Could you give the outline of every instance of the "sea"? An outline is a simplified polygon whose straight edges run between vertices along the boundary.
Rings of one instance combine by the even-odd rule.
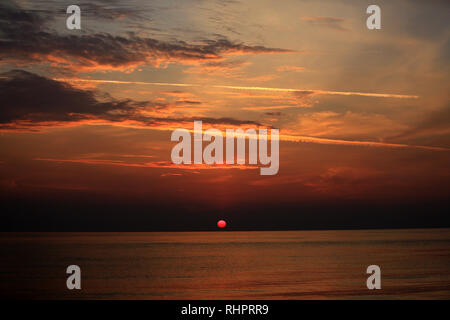
[[[212,299],[220,300],[243,299],[450,299],[450,229],[400,229],[394,230],[263,231],[170,232],[126,233],[89,232],[69,233],[0,233],[0,294],[1,298],[26,299]],[[81,273],[81,290],[68,290],[66,283],[68,277],[67,268],[70,264],[79,266]],[[381,289],[368,289],[366,282],[368,277],[367,268],[372,265],[380,266]]]

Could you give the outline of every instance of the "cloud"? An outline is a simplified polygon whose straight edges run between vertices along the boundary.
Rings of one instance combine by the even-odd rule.
[[[183,91],[177,90],[174,90],[170,91],[159,91],[158,94],[159,94],[172,97],[183,98],[190,98],[194,96],[194,94],[190,92]]]
[[[275,69],[279,72],[294,72],[301,73],[306,72],[305,68],[304,67],[294,66],[286,65],[282,65],[284,66],[280,66]]]
[[[2,74],[0,81],[0,103],[2,107],[0,111],[0,123],[8,123],[16,120],[47,121],[70,121],[83,119],[84,114],[98,115],[103,114],[109,111],[127,108],[127,102],[99,102],[92,91],[85,91],[73,88],[69,85],[20,70],[14,70]]]
[[[304,99],[310,97],[316,93],[315,91],[311,90],[300,90],[292,93],[296,96],[296,97],[300,99]]]
[[[387,140],[395,141],[429,136],[430,137],[435,136],[446,135],[450,134],[450,104],[426,116],[424,120],[412,127],[399,134],[390,136]]]
[[[266,112],[265,115],[272,116],[280,116],[283,114],[280,112]]]
[[[190,44],[183,41],[177,41],[167,42],[150,38],[144,38],[131,33],[126,36],[119,36],[105,33],[74,35],[59,34],[46,28],[44,24],[45,19],[36,11],[25,11],[15,6],[0,4],[0,61],[4,63],[19,62],[27,62],[44,63],[74,71],[111,70],[131,71],[139,66],[148,64],[157,67],[164,67],[171,63],[197,64],[206,62],[223,60],[225,55],[269,54],[278,53],[292,53],[293,51],[283,49],[260,46],[252,46],[223,39],[215,40],[205,40],[197,44]]]
[[[267,110],[282,109],[299,108],[308,107],[312,107],[310,106],[292,105],[271,105],[269,106],[260,106],[244,107],[240,109],[243,110],[251,110],[255,111],[262,110]]]
[[[418,99],[419,97],[415,95],[392,94],[388,93],[371,93],[363,92],[341,91],[317,90],[306,90],[290,88],[278,88],[268,87],[246,86],[241,86],[219,85],[214,85],[211,87],[226,89],[242,90],[261,91],[286,92],[296,93],[300,95],[309,95],[313,94],[318,95],[331,95],[354,96],[363,96],[370,97],[387,98],[410,99]]]
[[[183,71],[186,73],[197,74],[202,74],[206,76],[220,76],[234,79],[242,81],[257,82],[263,82],[271,80],[277,77],[276,75],[261,75],[250,77],[242,70],[246,67],[252,63],[247,61],[231,60],[225,60],[223,61],[215,61],[201,64],[197,66],[193,66]]]
[[[371,141],[346,140],[340,139],[334,139],[317,137],[305,136],[293,134],[280,134],[280,141],[287,141],[305,143],[309,143],[329,145],[353,146],[368,147],[396,148],[403,149],[407,148],[424,150],[433,151],[450,151],[450,148],[442,147],[415,145],[395,143],[390,143]]]
[[[209,87],[212,88],[228,89],[233,90],[258,91],[270,91],[278,93],[293,93],[298,98],[309,97],[313,95],[331,95],[354,96],[359,96],[383,98],[412,99],[417,99],[420,97],[416,95],[393,94],[389,93],[373,93],[361,92],[343,91],[313,90],[309,90],[289,88],[275,88],[271,87],[249,86],[214,85],[209,85]],[[183,83],[171,83],[153,82],[131,81],[108,80],[86,79],[75,78],[69,79],[60,78],[59,80],[70,82],[78,81],[79,82],[107,83],[122,84],[132,84],[147,85],[166,86],[189,87],[195,87],[200,86],[199,84]],[[249,96],[249,94],[240,94],[240,96]],[[267,80],[266,76],[261,76],[266,80]],[[244,80],[250,80],[253,78],[247,78]],[[207,85],[202,85],[202,87],[206,87]],[[269,78],[274,76],[268,76]]]
[[[301,17],[301,20],[304,21],[309,24],[324,27],[338,31],[349,31],[348,29],[343,26],[345,19],[341,18],[330,17],[316,16],[304,16],[306,17]]]
[[[80,8],[82,9],[83,17],[108,20],[115,21],[123,19],[144,20],[149,20],[142,14],[142,10],[137,7],[125,6],[120,3],[114,3],[114,1],[109,1],[108,5],[102,5],[102,6],[92,3],[88,2],[79,4]]]
[[[144,106],[145,102],[137,102],[129,100],[115,100],[103,94],[103,101],[99,100],[98,94],[93,91],[77,89],[68,84],[39,76],[35,74],[20,70],[13,70],[2,74],[0,80],[0,123],[9,123],[18,120],[26,120],[34,122],[53,121],[77,121],[107,114],[114,111],[131,112]]]
[[[227,170],[232,169],[247,170],[251,170],[260,169],[255,165],[250,165],[238,164],[234,165],[224,164],[215,164],[211,165],[205,164],[182,164],[178,165],[170,162],[164,161],[140,162],[129,162],[117,160],[93,159],[66,159],[44,158],[36,158],[33,160],[40,161],[54,162],[67,163],[76,163],[90,165],[107,165],[129,167],[152,168],[179,169],[177,170],[211,170],[218,169]]]
[[[221,130],[236,127],[259,127],[263,125],[253,120],[243,120],[227,117],[216,118],[201,116],[189,117],[185,116],[175,117],[163,117],[149,116],[147,111],[164,110],[171,105],[158,102],[146,101],[118,100],[104,94],[90,90],[85,90],[74,87],[67,83],[46,78],[35,74],[20,70],[13,70],[0,75],[0,130],[11,130],[34,131],[53,127],[86,124],[102,124],[138,128],[146,128],[158,130],[173,130],[177,128],[184,128],[191,129],[194,120],[198,120],[203,122],[205,130],[212,126]],[[446,148],[413,146],[403,144],[363,141],[357,141],[323,138],[296,135],[292,130],[285,129],[279,138],[284,141],[329,144],[403,148],[410,147],[431,150],[447,150]],[[318,123],[323,124],[324,117],[335,121],[335,114],[322,114]]]
[[[175,127],[191,125],[194,120],[201,120],[207,125],[228,125],[232,126],[251,125],[261,125],[254,121],[237,119],[226,117],[219,118],[203,117],[180,117],[176,118],[148,116],[147,112],[167,109],[173,105],[150,101],[118,100],[96,91],[79,89],[61,81],[54,80],[21,70],[13,70],[0,75],[0,128],[5,129],[38,130],[43,127],[48,127],[64,125],[64,123],[73,125],[92,122],[141,127]],[[180,102],[185,105],[189,104],[189,100]]]
[[[183,73],[200,74],[216,74],[229,76],[233,76],[235,72],[250,64],[250,62],[243,61],[237,60],[227,60],[223,61],[217,61],[205,63],[198,66],[195,66],[184,70]]]
[[[357,113],[349,111],[341,113],[330,111],[320,111],[316,112],[306,112],[300,115],[291,128],[297,132],[308,136],[344,139],[350,138],[355,139],[383,141],[386,136],[404,129],[402,125],[397,123],[385,115],[373,113]]]

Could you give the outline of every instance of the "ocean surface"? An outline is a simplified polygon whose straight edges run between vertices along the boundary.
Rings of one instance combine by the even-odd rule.
[[[0,233],[0,296],[12,298],[51,299],[327,299],[450,299],[450,229],[410,229],[402,230],[312,231],[240,232],[224,231],[210,232],[114,233]],[[81,290],[67,290],[66,285],[66,267],[74,264],[81,267]],[[381,290],[367,290],[367,266],[376,264],[381,268]]]

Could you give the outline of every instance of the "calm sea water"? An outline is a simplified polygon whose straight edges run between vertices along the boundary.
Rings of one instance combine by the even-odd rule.
[[[450,298],[450,229],[412,229],[406,230],[312,231],[251,232],[104,233],[1,233],[0,238],[0,295],[4,297],[23,298],[142,299],[389,299]],[[82,272],[82,290],[66,290],[66,267],[72,264],[80,265]],[[380,265],[382,274],[382,290],[368,290],[366,286],[366,267],[373,264]]]

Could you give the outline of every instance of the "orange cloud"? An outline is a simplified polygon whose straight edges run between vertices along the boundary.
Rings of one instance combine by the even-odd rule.
[[[243,165],[238,164],[234,165],[224,165],[216,164],[210,165],[202,163],[203,164],[181,164],[179,165],[164,161],[160,161],[140,163],[133,163],[117,160],[91,159],[66,159],[44,158],[35,158],[32,160],[41,161],[55,162],[68,163],[75,163],[91,165],[105,165],[120,166],[129,167],[152,168],[179,169],[177,170],[203,170],[232,169],[247,170],[260,169],[255,165]]]
[[[296,72],[301,73],[306,72],[305,68],[304,67],[294,66],[285,65],[283,66],[279,66],[276,70],[279,72]]]
[[[223,60],[226,55],[271,54],[293,53],[294,51],[284,49],[250,45],[225,39],[215,40],[206,40],[201,43],[191,44],[184,41],[166,41],[129,34],[126,37],[107,33],[85,33],[81,35],[69,34],[60,34],[45,25],[46,17],[42,16],[40,12],[31,10],[22,10],[19,6],[0,5],[0,9],[3,18],[0,22],[2,48],[0,59],[1,63],[15,61],[20,62],[46,64],[75,72],[102,71],[108,71],[112,70],[130,72],[142,65],[150,65],[156,67],[165,67],[169,64],[177,63],[194,65]]]
[[[343,25],[346,19],[340,18],[331,17],[317,16],[304,16],[306,17],[301,17],[301,20],[304,21],[309,24],[314,25],[325,27],[331,29],[338,31],[350,31],[345,27]]]
[[[420,97],[416,95],[395,94],[387,93],[372,93],[348,91],[334,91],[314,89],[305,89],[283,88],[266,87],[248,86],[215,85],[210,85],[210,87],[215,88],[238,90],[259,91],[286,92],[284,93],[297,93],[301,94],[305,93],[319,95],[333,95],[356,96],[360,96],[384,98],[413,99],[417,99]],[[195,87],[200,86],[205,87],[205,85],[182,83],[171,83],[153,82],[131,81],[106,80],[92,79],[81,79],[55,78],[54,80],[69,82],[74,81],[80,81],[104,83],[127,84],[137,84],[146,85],[167,86]],[[262,76],[264,81],[271,79],[272,76]]]

